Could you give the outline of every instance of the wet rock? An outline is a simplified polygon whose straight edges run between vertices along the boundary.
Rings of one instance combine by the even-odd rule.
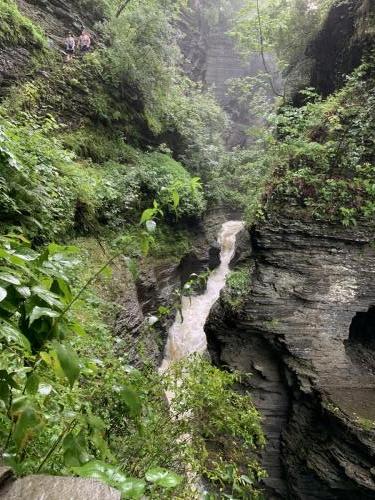
[[[371,0],[348,0],[340,2],[336,2],[330,10],[320,32],[308,46],[304,55],[289,68],[290,73],[287,80],[287,93],[290,93],[297,104],[302,96],[298,96],[298,91],[308,86],[315,88],[324,95],[328,95],[345,83],[347,75],[351,73],[360,63],[367,47],[371,47],[374,39],[374,33],[371,29],[371,18],[375,11],[375,3]]]
[[[207,328],[210,350],[217,362],[253,374],[245,384],[252,389],[255,402],[263,414],[268,443],[263,454],[263,464],[269,468],[269,478],[264,481],[268,498],[329,499],[375,498],[375,482],[372,472],[375,454],[375,434],[373,424],[375,420],[375,378],[370,356],[353,356],[352,347],[348,341],[353,320],[359,312],[372,321],[372,315],[365,316],[375,303],[375,271],[374,228],[350,229],[322,223],[299,222],[282,218],[278,220],[271,220],[252,230],[253,257],[252,288],[241,313],[230,315],[221,301],[212,312]],[[372,345],[361,341],[360,350],[372,349]]]
[[[4,466],[0,466],[0,492],[1,494],[1,489],[7,482],[13,478],[13,470],[8,467]]]
[[[234,256],[231,263],[232,268],[239,264],[243,264],[250,259],[252,253],[252,249],[250,236],[248,230],[244,229],[237,235],[236,242],[236,248]]]
[[[4,93],[4,90],[17,80],[29,63],[30,53],[26,48],[18,47],[8,47],[6,48],[0,48],[0,86],[1,94]]]

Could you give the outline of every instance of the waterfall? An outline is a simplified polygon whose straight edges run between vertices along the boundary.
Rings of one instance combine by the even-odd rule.
[[[204,353],[207,347],[207,342],[204,327],[209,314],[212,307],[218,299],[221,291],[224,287],[229,270],[230,263],[233,257],[235,250],[236,235],[245,227],[243,221],[228,221],[223,224],[218,239],[221,249],[221,264],[209,276],[206,290],[203,294],[191,297],[182,297],[181,314],[177,314],[175,321],[169,330],[164,359],[160,368],[160,372],[164,373],[172,363],[177,361],[194,353]]]

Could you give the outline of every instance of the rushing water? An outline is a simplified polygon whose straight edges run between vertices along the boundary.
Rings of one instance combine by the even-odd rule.
[[[208,278],[206,291],[201,295],[182,298],[182,321],[180,313],[178,314],[174,323],[170,328],[165,352],[165,356],[160,369],[161,373],[165,372],[169,367],[171,363],[175,362],[193,353],[203,353],[207,347],[207,342],[204,327],[206,321],[212,307],[219,297],[221,291],[225,285],[226,277],[229,271],[229,266],[235,251],[235,246],[236,236],[244,227],[243,221],[229,221],[224,223],[219,234],[218,241],[221,247],[221,265],[213,271]]]

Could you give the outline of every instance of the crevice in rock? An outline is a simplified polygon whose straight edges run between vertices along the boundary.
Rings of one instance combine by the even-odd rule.
[[[217,304],[211,314],[210,319],[206,326],[206,331],[208,339],[208,348],[214,363],[219,366],[247,374],[242,379],[240,390],[250,392],[253,402],[262,415],[263,419],[263,428],[267,439],[267,443],[260,457],[261,462],[268,475],[261,484],[267,499],[277,500],[287,498],[286,484],[281,455],[282,432],[287,423],[290,403],[290,396],[287,381],[284,375],[284,369],[276,350],[260,332],[246,330],[238,318],[227,316],[220,304]]]
[[[349,337],[345,342],[345,348],[348,355],[351,359],[353,363],[363,370],[375,374],[375,306],[370,306],[367,312],[357,312],[353,318],[349,330]]]
[[[358,343],[362,344],[368,348],[375,349],[375,306],[371,306],[367,312],[358,312],[354,317],[350,326],[349,333],[349,343]]]

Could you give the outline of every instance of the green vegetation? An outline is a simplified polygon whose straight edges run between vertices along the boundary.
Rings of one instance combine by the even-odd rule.
[[[317,32],[326,16],[329,7],[333,4],[334,0],[250,0],[246,0],[245,5],[238,14],[236,23],[231,35],[235,38],[242,53],[247,54],[256,52],[264,57],[264,69],[268,74],[267,53],[277,57],[278,68],[284,68],[289,64],[295,62],[301,55],[301,47],[309,43]]]
[[[273,0],[261,3],[249,0],[240,15],[233,33],[242,51],[247,55],[256,52],[263,56],[264,72],[254,77],[233,82],[233,90],[264,123],[248,131],[256,140],[247,152],[234,152],[234,173],[230,181],[224,170],[222,174],[227,190],[225,197],[234,201],[246,210],[248,222],[265,214],[288,214],[295,218],[311,218],[341,223],[346,226],[355,225],[360,221],[371,222],[375,211],[374,184],[374,138],[375,134],[374,69],[375,61],[373,51],[368,50],[362,64],[347,80],[343,88],[324,99],[312,89],[306,88],[300,92],[298,101],[304,103],[298,107],[287,101],[284,90],[279,89],[275,71],[271,67],[266,56],[269,50],[277,56],[277,67],[286,68],[284,86],[288,86],[288,69],[297,63],[301,47],[308,43],[319,28],[331,3],[327,1],[307,2],[303,0],[284,2]],[[270,90],[279,94],[279,101],[272,104],[270,97]],[[364,21],[368,34],[371,22],[369,15]],[[361,15],[366,12],[364,4]],[[235,189],[241,183],[241,190]]]
[[[183,166],[164,154],[157,152],[142,152],[124,144],[116,136],[111,140],[97,134],[84,136],[82,142],[80,133],[71,138],[75,150],[82,152],[86,157],[77,161],[72,153],[65,149],[59,139],[50,137],[59,128],[52,117],[38,120],[25,113],[23,123],[0,119],[1,132],[0,205],[2,209],[2,224],[4,229],[13,225],[21,225],[30,237],[42,239],[60,238],[76,231],[97,232],[100,224],[115,228],[121,228],[127,223],[137,221],[141,211],[147,207],[150,199],[157,199],[162,210],[171,221],[199,216],[204,209],[205,203],[199,182],[190,176]],[[87,152],[85,140],[91,140],[91,150]],[[88,153],[96,160],[103,162],[100,166],[93,163]],[[178,204],[173,208],[173,196],[178,197]]]
[[[232,390],[240,375],[221,372],[199,357],[172,368],[167,377],[159,376],[151,366],[136,370],[127,364],[126,346],[120,338],[116,342],[102,319],[104,310],[114,306],[98,298],[89,285],[93,278],[90,266],[83,272],[77,257],[77,249],[51,244],[41,252],[33,251],[23,237],[16,234],[2,239],[1,258],[4,263],[0,276],[0,314],[2,347],[0,352],[1,402],[0,437],[4,459],[19,472],[77,473],[110,482],[110,471],[117,470],[115,486],[122,491],[124,498],[140,498],[146,492],[153,498],[177,498],[190,498],[190,485],[183,477],[187,467],[199,475],[204,475],[222,491],[236,492],[238,498],[247,498],[250,492],[256,498],[256,482],[263,473],[255,460],[249,461],[248,453],[264,443],[259,416],[248,397]],[[106,262],[95,275],[105,284],[109,277]],[[165,390],[175,393],[170,409],[165,400]],[[216,441],[226,449],[224,454],[211,446]],[[76,275],[73,289],[71,285],[73,275]]]
[[[314,218],[341,222],[345,225],[354,225],[361,220],[373,220],[375,209],[374,173],[375,101],[373,84],[374,74],[374,56],[371,56],[354,72],[343,89],[324,100],[307,90],[304,94],[308,102],[301,108],[285,106],[280,110],[277,122],[279,140],[275,141],[268,153],[272,168],[274,179],[267,190],[267,201],[273,210],[281,206],[287,206],[289,210],[303,208],[305,214]]]
[[[250,289],[251,279],[251,275],[249,266],[244,266],[231,271],[227,279],[226,286],[223,296],[224,302],[227,307],[229,306],[232,311],[235,312],[241,311],[243,305],[249,293]]]
[[[19,46],[31,46],[39,49],[45,47],[45,38],[40,28],[33,23],[30,19],[23,15],[21,13],[17,6],[16,2],[12,0],[0,0],[0,47]]]

